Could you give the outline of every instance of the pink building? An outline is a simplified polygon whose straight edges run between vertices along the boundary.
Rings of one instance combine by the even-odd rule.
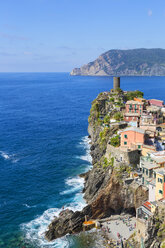
[[[130,122],[134,121],[139,122],[141,114],[143,113],[143,109],[144,103],[142,102],[131,100],[132,101],[127,101],[125,107],[126,107],[126,111],[124,115],[124,121]]]
[[[124,147],[130,149],[141,149],[143,144],[144,144],[144,139],[145,131],[142,129],[135,127],[129,127],[131,128],[126,128],[126,129],[120,132],[121,136],[121,144],[120,142],[121,147]]]
[[[159,107],[163,107],[164,106],[164,102],[160,100],[152,99],[151,99],[148,101],[150,105],[156,106]]]
[[[143,111],[143,107],[144,103],[142,102],[135,101],[133,100],[129,100],[131,101],[127,101],[126,104],[126,113],[137,113],[141,115]]]

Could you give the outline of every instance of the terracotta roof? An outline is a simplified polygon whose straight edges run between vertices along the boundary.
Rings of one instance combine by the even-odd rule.
[[[163,107],[164,103],[162,100],[152,99],[150,99],[149,102],[151,105],[160,106],[158,107]]]
[[[150,212],[151,210],[151,203],[149,201],[145,201],[147,202],[143,203],[144,208],[145,206]]]

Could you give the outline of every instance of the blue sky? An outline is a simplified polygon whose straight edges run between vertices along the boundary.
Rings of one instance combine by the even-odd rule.
[[[146,48],[165,48],[165,0],[0,0],[0,72],[60,72],[71,71],[73,67],[78,67],[93,60],[106,51],[112,49],[128,49],[145,47]]]

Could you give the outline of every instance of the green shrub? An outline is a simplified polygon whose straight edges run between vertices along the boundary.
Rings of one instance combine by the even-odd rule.
[[[106,123],[109,124],[110,122],[110,116],[108,115],[107,114],[104,118],[103,122],[106,124]]]
[[[134,91],[131,91],[127,92],[126,97],[127,102],[129,100],[134,100],[135,97],[139,98],[143,98],[144,93],[138,90]]]
[[[104,169],[108,167],[109,166],[113,168],[114,166],[114,157],[113,157],[109,159],[108,160],[105,156],[103,162],[103,167]]]
[[[114,102],[114,98],[112,96],[110,99],[110,102]]]
[[[104,127],[103,131],[101,131],[99,135],[101,144],[105,143],[104,142],[104,140],[105,142],[108,137],[108,133],[110,129],[109,127]]]
[[[116,121],[120,121],[123,120],[123,114],[120,112],[116,112],[118,113],[115,113],[113,117]]]
[[[115,147],[119,147],[120,145],[120,139],[119,135],[114,136],[116,137],[111,138],[110,143],[111,145]]]

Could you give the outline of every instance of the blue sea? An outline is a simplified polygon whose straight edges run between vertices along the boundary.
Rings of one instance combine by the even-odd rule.
[[[44,233],[54,216],[58,216],[63,206],[75,210],[81,210],[85,205],[82,192],[83,184],[83,179],[79,178],[78,174],[85,172],[91,167],[90,147],[87,130],[88,124],[88,119],[91,103],[98,94],[103,91],[109,91],[112,87],[113,81],[113,77],[72,77],[67,73],[0,73],[0,248],[35,248],[39,247],[48,248],[74,248],[95,247],[90,239],[87,246],[83,243],[85,238],[80,235],[72,236],[67,236],[50,243],[44,239]],[[124,90],[142,90],[146,98],[156,98],[165,100],[165,77],[121,77],[121,88]]]

